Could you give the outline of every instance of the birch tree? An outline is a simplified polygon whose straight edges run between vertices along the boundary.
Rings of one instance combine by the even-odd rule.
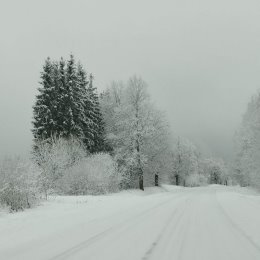
[[[153,106],[147,89],[147,85],[141,77],[132,76],[126,84],[121,82],[113,82],[110,87],[102,94],[101,105],[105,121],[105,126],[106,138],[112,148],[112,152],[125,176],[124,187],[139,187],[142,191],[144,188],[144,178],[145,174],[149,176],[155,174],[159,164],[159,159],[167,149],[167,140],[169,132],[168,126],[162,113]],[[153,164],[157,166],[152,167]]]

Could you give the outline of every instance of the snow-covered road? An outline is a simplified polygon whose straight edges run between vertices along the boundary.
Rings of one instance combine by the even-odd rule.
[[[0,214],[0,259],[7,260],[12,259],[27,260],[50,259],[54,260],[65,259],[106,260],[133,260],[137,259],[164,260],[256,260],[260,260],[260,197],[250,193],[246,193],[243,189],[214,186],[202,188],[174,188],[167,186],[167,191],[160,189],[148,189],[146,193],[136,192],[126,192],[110,196],[84,197],[58,197],[35,209],[16,214]]]

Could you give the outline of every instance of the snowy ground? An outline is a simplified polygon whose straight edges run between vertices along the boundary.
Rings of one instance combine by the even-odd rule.
[[[215,186],[188,189],[165,186],[163,190],[152,188],[145,192],[133,191],[107,196],[88,197],[55,197],[37,208],[16,214],[0,214],[0,259],[6,260],[10,259],[29,260],[48,259],[121,260],[149,259],[166,260],[260,260],[260,196],[241,189]]]

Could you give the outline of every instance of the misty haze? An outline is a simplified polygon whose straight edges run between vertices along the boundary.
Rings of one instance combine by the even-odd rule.
[[[98,0],[14,1],[0,0],[0,77],[0,260],[63,259],[123,260],[260,260],[260,116],[260,2],[255,0],[183,1],[173,0],[151,1]]]

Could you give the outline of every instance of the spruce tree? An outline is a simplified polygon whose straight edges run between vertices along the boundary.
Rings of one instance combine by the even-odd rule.
[[[33,128],[33,134],[36,142],[40,140],[44,140],[49,139],[55,136],[67,138],[75,137],[84,143],[88,151],[93,152],[103,151],[104,147],[104,139],[103,135],[104,129],[103,121],[99,105],[99,101],[96,89],[93,85],[93,77],[91,74],[88,80],[87,74],[83,67],[80,63],[76,66],[74,58],[72,54],[67,62],[62,59],[58,62],[52,62],[49,57],[45,62],[41,76],[41,84],[35,105],[33,108],[34,113]]]
[[[91,73],[89,79],[89,84],[87,90],[89,96],[91,101],[90,104],[90,117],[93,122],[92,125],[93,140],[93,144],[91,148],[90,146],[90,151],[93,152],[98,152],[104,150],[104,124],[102,116],[100,109],[99,98],[96,89],[93,85],[93,81],[94,77]]]
[[[53,62],[52,65],[52,81],[53,85],[51,93],[52,98],[52,102],[51,106],[52,110],[53,128],[53,135],[59,135],[62,131],[62,125],[60,121],[60,104],[62,104],[61,100],[62,92],[60,80],[60,76],[59,63],[57,62]]]
[[[80,102],[81,108],[80,115],[79,119],[84,135],[83,141],[89,151],[91,147],[92,147],[94,143],[93,140],[94,135],[93,132],[93,123],[91,109],[91,102],[92,104],[91,98],[87,90],[89,83],[88,79],[87,78],[87,74],[80,63],[79,62],[77,70],[78,84],[78,88],[81,95],[81,104]]]
[[[66,108],[64,112],[65,116],[66,115],[64,123],[64,134],[66,137],[70,137],[74,136],[80,139],[84,138],[83,137],[83,132],[81,127],[80,126],[79,118],[80,116],[80,94],[78,88],[77,76],[77,72],[75,62],[73,55],[71,55],[70,58],[67,63],[66,74],[66,87],[65,102]]]
[[[55,132],[55,128],[54,111],[53,112],[54,106],[53,100],[55,97],[55,91],[53,81],[53,66],[49,57],[45,61],[41,75],[41,82],[40,80],[41,87],[38,88],[39,93],[36,98],[36,102],[33,108],[33,113],[34,117],[33,124],[33,129],[32,131],[35,139],[37,140],[50,138]]]
[[[59,127],[59,132],[56,134],[59,136],[64,137],[67,129],[66,128],[66,113],[67,107],[66,103],[67,99],[67,94],[66,89],[67,91],[66,84],[66,75],[65,66],[66,66],[65,62],[63,58],[61,58],[59,62],[59,77],[58,82],[59,86],[58,104],[58,118],[57,123]]]

